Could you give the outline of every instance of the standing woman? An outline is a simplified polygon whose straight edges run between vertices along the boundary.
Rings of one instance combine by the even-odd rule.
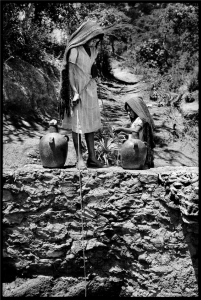
[[[91,70],[98,53],[97,45],[103,37],[104,33],[101,27],[94,21],[85,21],[70,37],[69,42],[65,50],[61,74],[60,105],[59,109],[61,118],[64,119],[65,111],[67,116],[67,128],[72,130],[72,135],[77,158],[77,168],[85,169],[86,166],[81,153],[81,133],[85,135],[86,142],[88,150],[88,154],[87,167],[101,168],[103,165],[95,158],[94,139],[94,132],[101,128],[101,123],[100,112],[97,94],[97,87],[95,79],[91,76]],[[79,139],[79,146],[78,143],[78,137]]]

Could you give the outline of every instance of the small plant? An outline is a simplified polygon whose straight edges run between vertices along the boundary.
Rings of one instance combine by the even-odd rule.
[[[110,166],[114,166],[119,165],[119,145],[121,142],[119,138],[114,135],[111,125],[105,122],[103,122],[103,127],[97,131],[94,135],[95,143],[94,141],[94,146],[96,154],[97,159],[101,161],[106,165]],[[88,154],[87,148],[84,141],[82,141],[82,148],[83,156],[84,160],[87,160]]]
[[[107,122],[103,121],[103,126],[95,135],[95,149],[97,156],[97,158],[101,160],[107,165],[118,165],[118,148],[119,142],[118,137],[115,136],[113,132],[112,126]]]
[[[195,117],[195,118],[191,120],[185,119],[183,120],[184,128],[182,132],[181,139],[186,144],[192,147],[193,150],[191,151],[195,151],[198,152],[199,140],[199,131],[198,122],[198,118]]]
[[[105,137],[98,141],[95,141],[95,149],[97,156],[97,158],[104,162],[107,165],[118,165],[118,146],[115,142],[115,139],[111,138]]]
[[[190,93],[195,91],[199,89],[199,81],[198,76],[199,78],[198,74],[197,76],[191,78],[191,79],[188,85],[188,89]]]

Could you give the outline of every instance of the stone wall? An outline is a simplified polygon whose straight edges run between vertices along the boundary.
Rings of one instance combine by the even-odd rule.
[[[79,172],[74,168],[56,169],[46,169],[41,166],[28,165],[14,172],[4,170],[3,175],[3,274],[3,290],[4,296],[38,296],[42,297],[53,296],[85,296],[102,296],[139,297],[162,296],[185,297],[198,296],[197,278],[198,256],[198,168],[185,167],[171,168],[159,168],[143,171],[127,171],[117,167],[105,169],[82,171],[82,184],[84,225],[84,239],[82,240],[82,232]],[[82,241],[84,246],[86,273],[86,283],[84,277],[84,267]]]

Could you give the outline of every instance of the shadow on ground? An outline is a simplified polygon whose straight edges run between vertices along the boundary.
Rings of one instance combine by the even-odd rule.
[[[15,114],[5,115],[4,113],[3,118],[3,138],[4,142],[8,143],[12,143],[13,141],[17,141],[22,142],[26,138],[33,138],[35,137],[37,132],[41,132],[46,131],[48,127],[48,123],[47,116],[42,117],[37,115],[37,114],[26,115],[20,114]]]

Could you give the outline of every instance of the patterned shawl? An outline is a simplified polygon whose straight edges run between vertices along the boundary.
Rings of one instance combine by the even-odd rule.
[[[150,138],[153,144],[154,144],[154,134],[153,132],[155,127],[154,122],[146,105],[142,98],[143,97],[138,96],[134,96],[125,102],[125,109],[128,104],[130,107],[144,122],[149,124]]]
[[[104,33],[102,28],[94,21],[89,20],[85,22],[70,36],[69,41],[65,50],[62,66],[61,71],[60,92],[60,101],[58,111],[59,109],[60,118],[63,119],[64,117],[64,113],[66,110],[67,116],[70,116],[71,104],[71,100],[73,96],[72,90],[70,85],[69,76],[69,65],[68,61],[70,50],[71,49],[78,46],[83,45],[88,41],[98,35],[103,35]]]

